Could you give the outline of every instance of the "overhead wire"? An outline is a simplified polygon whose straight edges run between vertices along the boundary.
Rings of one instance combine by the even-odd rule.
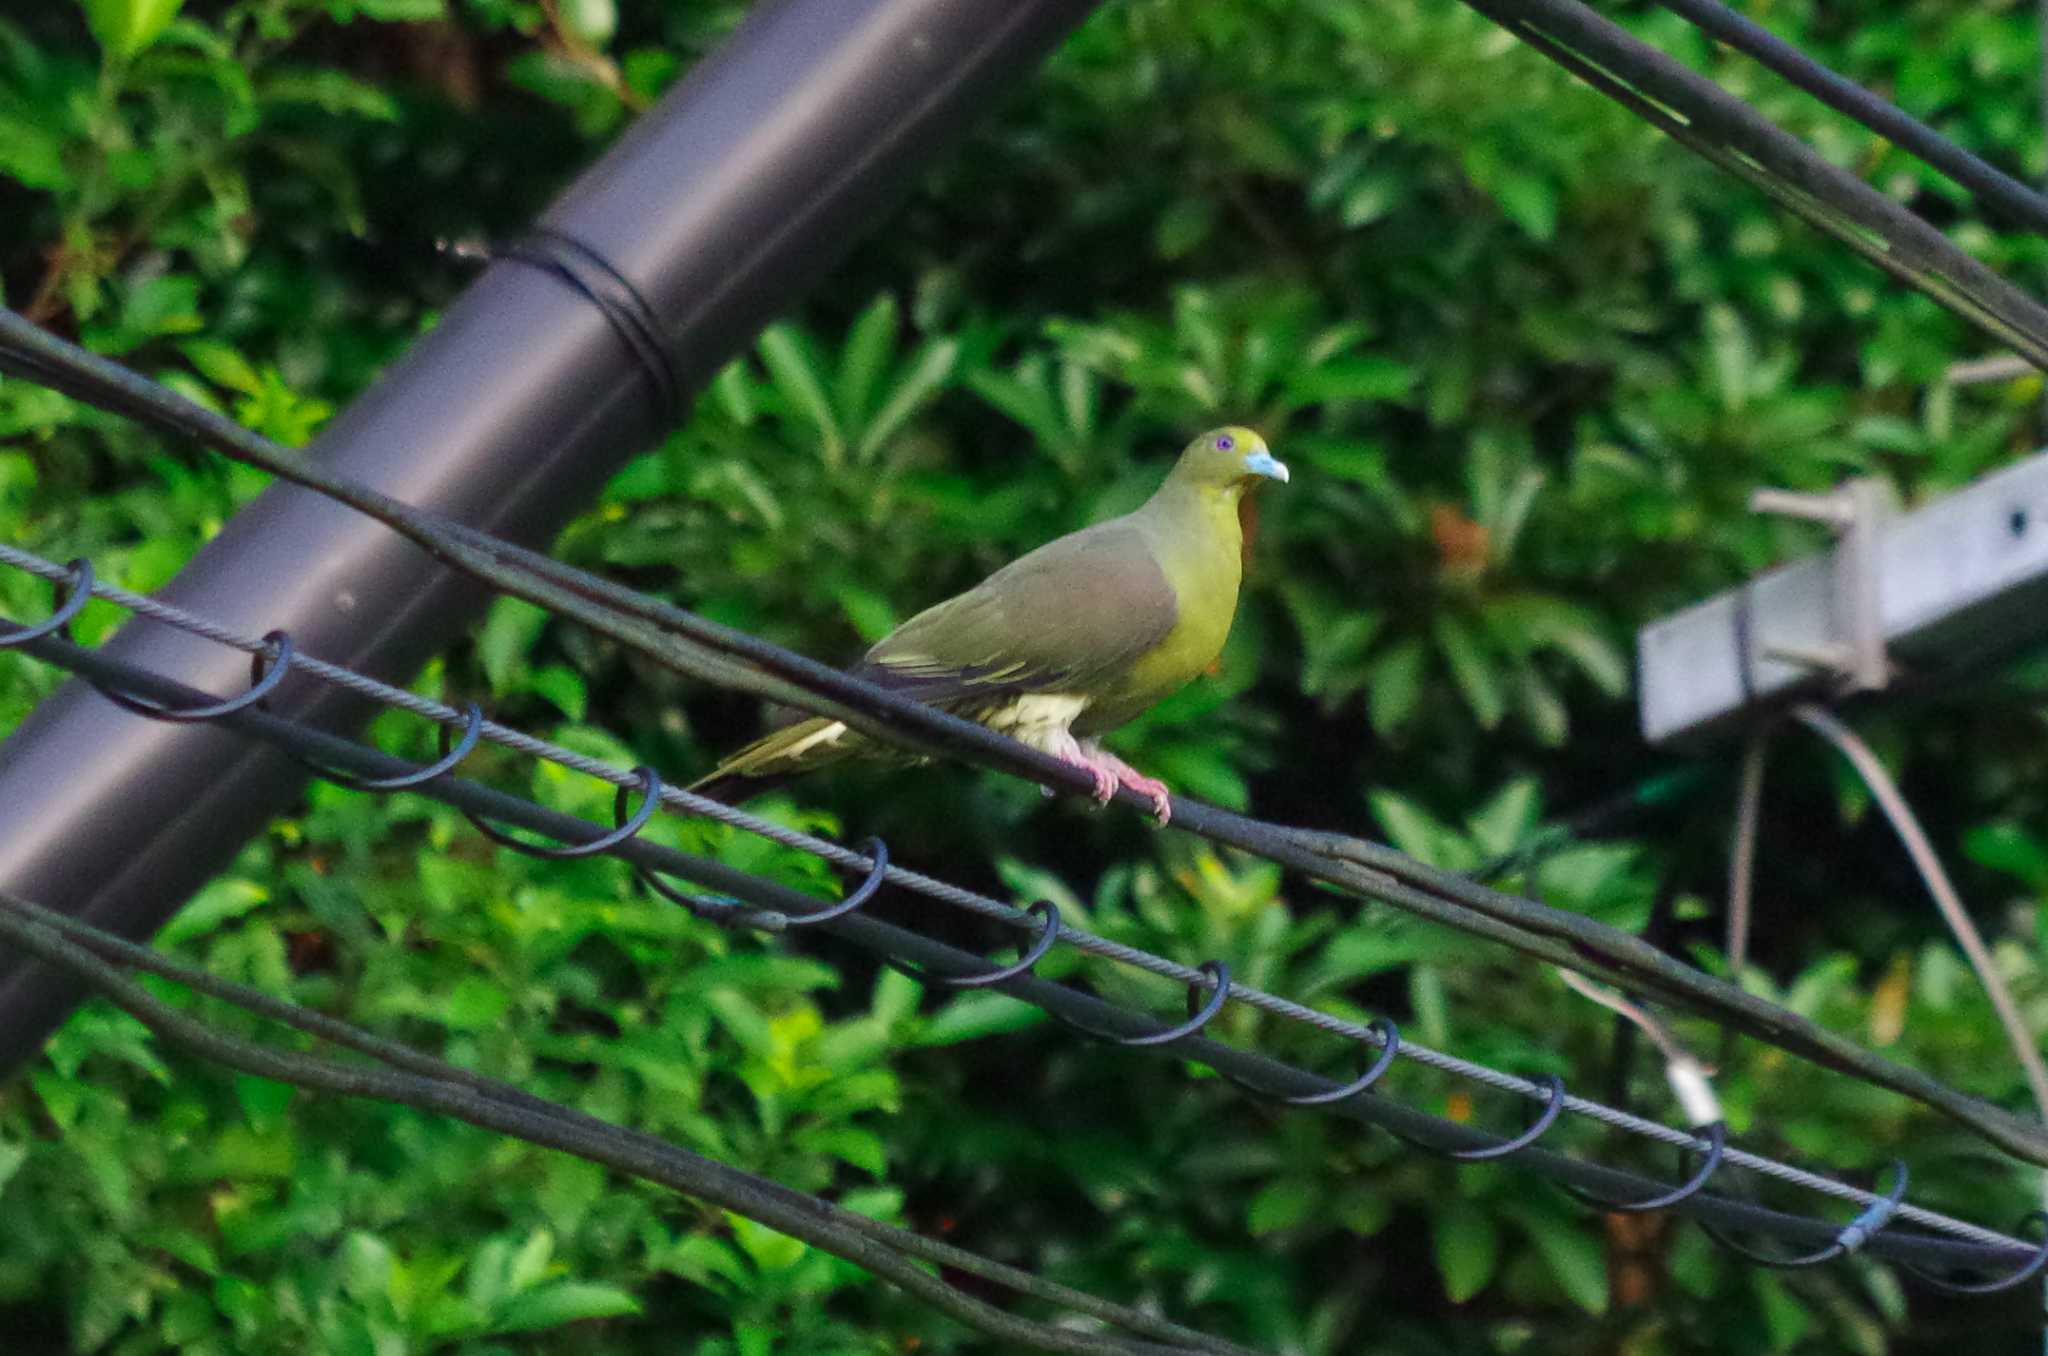
[[[1793,717],[1833,746],[1858,774],[1896,834],[1948,928],[1969,961],[1990,1002],[2024,1075],[2039,1115],[2048,1122],[2048,1070],[2008,986],[1907,799],[1868,743],[1825,708],[1809,702],[1793,708]]]
[[[451,728],[476,726],[482,738],[590,774],[621,790],[659,784],[658,799],[691,813],[702,813],[836,863],[1038,934],[1042,917],[889,863],[881,852],[864,854],[656,782],[642,768],[631,773],[295,651],[291,667]],[[1706,1152],[1710,1140],[1570,1093],[1548,1079],[1530,1079],[1410,1043],[1380,1024],[1361,1025],[1231,981],[1215,966],[1192,967],[1058,923],[1058,940],[1188,986],[1191,1003],[1207,992],[1204,1018],[1231,999],[1414,1062],[1681,1149]],[[631,837],[610,850],[640,866],[691,878],[754,900],[755,910],[712,906],[706,913],[758,927],[832,906],[710,861]],[[320,764],[386,777],[410,766],[244,704],[220,722],[274,742],[291,741]],[[1325,1093],[1345,1086],[1190,1034],[1170,1046],[1173,1053],[1210,1063],[1271,1093]],[[1003,982],[1005,990],[1047,1007],[1070,1006],[1065,1020],[1119,1037],[1158,1036],[1160,1024],[1067,988],[1023,974]],[[454,778],[414,788],[484,815],[571,838],[596,827]],[[189,703],[195,694],[158,676],[47,636],[26,646],[29,652],[162,702]],[[1404,1110],[1375,1096],[1361,1096],[1342,1107],[1347,1113],[1423,1137],[1441,1151],[1498,1143],[1483,1132]],[[873,918],[855,915],[835,919],[831,929],[854,939],[917,952],[909,958],[941,975],[972,973],[982,964]],[[92,579],[90,593],[260,657],[285,653],[277,639],[246,636],[188,615],[182,610]],[[1886,1198],[1781,1161],[1731,1147],[1724,1150],[1727,1163],[1868,1209]],[[2013,1264],[2032,1247],[2004,1234],[1907,1203],[1896,1217],[1990,1249]],[[1643,1187],[1603,1169],[1543,1149],[1529,1149],[1524,1160],[1558,1176],[1593,1169],[1592,1190],[1640,1196]],[[57,583],[80,580],[83,572],[1,544],[0,560]],[[1687,1206],[1720,1214],[1758,1208],[1707,1196]],[[1883,1234],[1881,1251],[1906,1245],[1909,1236]]]
[[[1956,246],[1942,232],[1851,173],[1830,162],[1741,100],[1577,0],[1462,0],[1600,92],[1719,167],[1750,184],[1860,256],[2010,346],[2038,368],[2048,369],[2048,308]]]
[[[1831,69],[1719,0],[1654,0],[1661,6],[1733,49],[1745,53],[1798,88],[1913,155],[1972,193],[1996,215],[2048,237],[2048,197],[1988,162],[1885,99]]]
[[[2012,994],[1909,801],[1868,742],[1825,707],[1808,701],[1791,707],[1790,717],[1829,743],[1854,770],[1889,823],[1990,1002],[2027,1085],[2039,1116],[2048,1123],[2048,1070]],[[1731,861],[1728,952],[1731,968],[1740,969],[1749,931],[1757,830],[1761,812],[1764,763],[1775,726],[1775,719],[1753,730],[1746,741]],[[2048,1174],[2044,1174],[2040,1190],[2044,1205],[2048,1205]],[[1805,1265],[1808,1259],[1797,1259],[1784,1265]],[[2048,1228],[2048,1214],[2041,1214],[2044,1228]]]
[[[491,1131],[560,1150],[724,1207],[854,1263],[988,1335],[1040,1350],[1087,1356],[1152,1356],[1201,1350],[1221,1356],[1256,1356],[1249,1349],[890,1225],[637,1131],[527,1093],[516,1086],[434,1059],[413,1048],[191,967],[0,891],[0,936],[78,977],[174,1045],[238,1071],[336,1095],[379,1099],[438,1112]],[[172,1007],[126,977],[130,969],[153,973],[324,1041],[368,1056],[383,1067],[357,1065],[244,1040]],[[1151,1342],[1109,1337],[1014,1315],[918,1266],[919,1261],[952,1268],[1117,1326]]]
[[[1754,877],[1764,783],[1771,731],[1765,727],[1752,733],[1745,742],[1738,780],[1735,823],[1731,836],[1725,954],[1730,975],[1739,978],[1747,962],[1753,911]]]
[[[1779,177],[1781,201],[1788,182],[1874,230],[1895,247],[1908,241],[1913,248],[1889,260],[1851,239],[1850,243],[1895,273],[1965,311],[1981,322],[1995,318],[1993,327],[2039,362],[2044,352],[2040,308],[1999,290],[1995,277],[1970,273],[1939,247],[1849,191],[1845,210],[1842,188],[1767,134],[1777,129],[1729,117],[1729,110],[1708,98],[1704,117],[1694,105],[1690,135],[1696,150],[1722,137],[1719,163],[1734,169],[1727,152],[1731,146],[1754,157],[1746,171]],[[637,823],[643,821],[654,800],[744,828],[848,868],[864,871],[953,905],[1017,925],[1016,911],[994,900],[887,862],[882,853],[864,854],[766,821],[636,773],[627,773],[493,722],[392,688],[309,656],[295,656],[297,667],[370,698],[414,712],[448,727],[462,725],[470,742],[480,737],[607,781],[624,791],[639,784],[652,793]],[[2048,218],[2048,201],[1873,95],[1850,84],[1759,27],[1708,0],[1658,0],[1722,40],[1754,56],[1796,84],[1910,150],[1993,205],[2039,229]],[[1670,72],[1639,61],[1640,47],[1615,46],[1607,33],[1582,21],[1589,11],[1566,0],[1510,3],[1475,5],[1684,141],[1678,125],[1608,72],[1617,72],[1659,98],[1670,98],[1675,88],[1689,97],[1699,94],[1667,79]],[[1212,970],[1193,969],[1054,922],[1043,935],[1189,985],[1210,985],[1214,1007],[1231,998],[1371,1044],[1374,1032],[1230,983]],[[1561,1091],[1403,1044],[1400,1054],[1526,1096],[1546,1098],[1549,1111],[1561,1108],[1604,1120],[1594,1106]],[[200,618],[156,617],[257,655],[275,654],[279,670],[286,656],[275,641],[206,630]],[[2048,1112],[2048,1090],[2035,1059],[2028,1072],[2037,1097]],[[1794,209],[1841,235],[1823,211],[1794,202]],[[1885,1204],[1886,1198],[1847,1190],[1848,1199],[1862,1199],[1867,1214]],[[1948,294],[1925,278],[1929,265],[1936,276],[1947,273]],[[1744,949],[1739,935],[1731,934],[1731,956]],[[1678,1142],[1697,1147],[1691,1137],[1666,1130]],[[1626,1128],[1659,1139],[1653,1130],[1630,1124]],[[771,914],[750,916],[758,924],[772,922]],[[1899,1207],[1901,1217],[1914,1218],[1914,1207]],[[1754,1170],[1770,1172],[1762,1163],[1746,1163]],[[1392,1041],[1384,1041],[1387,1055],[1395,1054]],[[1741,1161],[1740,1151],[1730,1150],[1731,1161]],[[154,602],[127,595],[143,605]]]
[[[1059,788],[1079,789],[1087,774],[998,732],[598,576],[333,475],[235,423],[0,309],[0,370],[18,370],[181,437],[189,437],[375,517],[451,566],[504,593],[531,601],[676,671],[848,722],[854,728],[920,753],[959,757]],[[1173,799],[1174,824],[1220,844],[1248,851],[1338,889],[1510,947],[1524,955],[1705,1014],[1736,1030],[1931,1106],[2010,1153],[2048,1167],[2048,1129],[1876,1054],[1850,1038],[1684,963],[1632,933],[1578,913],[1484,885],[1351,835],[1266,823],[1195,800]],[[1120,800],[1151,808],[1126,788]]]

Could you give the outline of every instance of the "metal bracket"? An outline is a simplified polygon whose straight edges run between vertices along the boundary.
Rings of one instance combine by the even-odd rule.
[[[1849,691],[1884,688],[1902,666],[1923,677],[1975,667],[2048,637],[2048,453],[2037,453],[1907,512],[1894,514],[1882,485],[1855,481],[1828,495],[1759,494],[1756,509],[1829,524],[1840,537],[1834,549],[1795,560],[1643,627],[1638,636],[1638,689],[1642,732],[1652,744],[1708,739],[1743,728],[1758,709],[1832,682]]]
[[[1863,476],[1822,495],[1767,488],[1755,491],[1749,504],[1752,511],[1822,523],[1833,529],[1837,542],[1832,558],[1835,639],[1822,645],[1775,642],[1752,633],[1748,638],[1753,653],[1741,656],[1746,668],[1753,672],[1757,655],[1835,674],[1842,692],[1875,691],[1888,685],[1891,675],[1879,593],[1878,546],[1882,529],[1896,506],[1887,482]]]

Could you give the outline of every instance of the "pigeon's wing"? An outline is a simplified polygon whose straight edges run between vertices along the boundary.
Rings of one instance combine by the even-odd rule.
[[[1111,689],[1140,659],[1165,642],[1178,621],[1177,596],[1143,532],[1127,519],[1117,519],[1062,537],[1014,561],[969,591],[919,613],[875,645],[852,671],[878,684],[939,705],[965,706],[1025,693],[1061,693],[1088,697]]]

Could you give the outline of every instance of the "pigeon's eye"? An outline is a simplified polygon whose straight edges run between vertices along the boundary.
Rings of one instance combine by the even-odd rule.
[[[1231,435],[1221,434],[1215,440],[1215,445],[1218,450],[1227,451],[1233,450],[1236,442]]]

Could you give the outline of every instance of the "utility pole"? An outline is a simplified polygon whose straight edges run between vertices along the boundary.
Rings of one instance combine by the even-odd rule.
[[[330,471],[516,541],[545,542],[621,463],[662,435],[693,392],[832,266],[872,218],[979,114],[1008,80],[1030,69],[1094,8],[1096,0],[768,0],[544,213],[534,238],[488,266],[439,324],[324,432],[307,453]],[[290,762],[218,730],[134,718],[75,681],[44,702],[0,747],[0,888],[135,939],[147,936],[295,796],[304,776]],[[240,512],[160,595],[230,627],[289,631],[303,650],[402,683],[468,625],[486,598],[382,526],[306,491],[279,485]],[[247,656],[140,620],[111,641],[109,654],[223,694],[247,681]],[[17,957],[0,957],[0,1071],[33,1052],[78,996],[75,987]],[[343,729],[366,714],[354,700],[287,682],[277,708]]]

